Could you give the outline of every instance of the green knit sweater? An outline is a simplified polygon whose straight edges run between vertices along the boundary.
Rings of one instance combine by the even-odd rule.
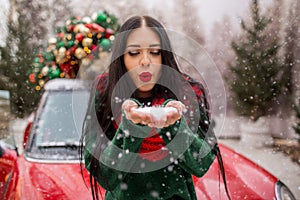
[[[123,113],[122,120],[114,137],[111,143],[106,146],[99,160],[101,171],[97,174],[93,174],[97,179],[100,185],[106,190],[105,199],[110,200],[114,199],[121,200],[155,200],[159,199],[166,200],[170,199],[178,200],[182,199],[187,200],[197,200],[192,178],[192,175],[199,177],[203,176],[207,171],[214,160],[215,156],[212,152],[210,147],[201,136],[205,134],[199,125],[198,131],[192,131],[187,124],[184,116],[173,125],[166,128],[156,129],[159,134],[163,139],[170,154],[163,159],[155,162],[144,159],[138,158],[138,152],[144,137],[149,134],[150,128],[146,126],[135,124],[127,120]],[[87,170],[91,169],[89,160],[91,155],[89,150],[85,150],[85,163]]]

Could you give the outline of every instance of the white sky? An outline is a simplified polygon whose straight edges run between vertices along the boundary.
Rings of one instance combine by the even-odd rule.
[[[240,21],[240,20],[249,10],[249,5],[251,2],[251,0],[195,0],[195,1],[199,7],[199,12],[203,25],[205,29],[207,35],[216,21],[221,21],[224,15],[227,15],[231,17],[233,25],[237,25]],[[263,0],[259,1],[262,6],[262,8],[264,8],[274,0]]]
[[[213,25],[216,21],[218,21],[222,20],[223,16],[227,15],[231,17],[233,23],[239,22],[239,18],[242,14],[246,12],[248,8],[248,0],[202,0],[197,3],[199,6],[199,13],[204,27],[205,27],[206,33],[207,35],[211,29]]]
[[[224,15],[227,15],[231,17],[233,25],[234,25],[238,24],[242,15],[249,10],[249,4],[252,0],[194,0],[199,7],[199,14],[201,18],[203,25],[207,35],[210,31],[214,23],[214,22],[218,21],[222,19]],[[4,13],[8,6],[7,4],[8,0],[0,0],[0,31],[6,30],[5,29],[5,25],[3,13]],[[268,4],[275,0],[261,0],[260,2],[263,6],[264,7]],[[3,34],[1,34],[0,37],[0,45],[3,44]],[[154,2],[149,2],[150,4]]]

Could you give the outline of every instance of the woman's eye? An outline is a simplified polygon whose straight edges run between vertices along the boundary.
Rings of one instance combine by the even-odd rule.
[[[150,53],[154,55],[160,55],[161,54],[161,50],[159,49],[153,49],[155,50],[151,50]]]
[[[128,51],[128,54],[131,56],[135,56],[139,54],[139,51]]]

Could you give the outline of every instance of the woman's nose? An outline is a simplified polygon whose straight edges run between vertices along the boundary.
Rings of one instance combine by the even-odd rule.
[[[144,66],[148,66],[151,62],[150,58],[148,54],[148,52],[144,52],[141,60],[141,65]]]

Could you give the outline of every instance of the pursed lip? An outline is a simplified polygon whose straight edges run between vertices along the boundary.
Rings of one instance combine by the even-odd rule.
[[[145,82],[149,82],[152,78],[152,74],[149,72],[143,72],[139,74],[139,77],[141,81]]]

